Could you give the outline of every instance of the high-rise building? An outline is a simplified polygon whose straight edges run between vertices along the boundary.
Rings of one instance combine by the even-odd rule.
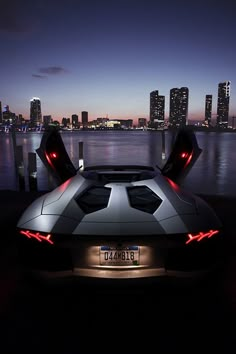
[[[74,127],[78,127],[79,123],[78,119],[78,115],[76,114],[72,114],[71,119],[73,128]]]
[[[212,109],[212,95],[206,95],[205,98],[205,124],[209,126],[211,125]]]
[[[43,124],[46,126],[50,124],[51,122],[52,124],[52,116],[50,115],[44,115],[43,118]]]
[[[5,105],[2,113],[2,123],[5,124],[9,125],[17,123],[16,122],[16,114],[10,111],[9,105]]]
[[[163,96],[159,95],[159,91],[157,90],[150,92],[150,117],[149,126],[152,128],[159,129],[163,129],[164,127],[165,106],[165,96]]]
[[[88,125],[88,112],[86,111],[82,111],[81,113],[82,125],[83,127],[87,127]]]
[[[145,118],[138,118],[138,127],[141,128],[146,127],[147,123],[147,119]]]
[[[25,120],[22,114],[19,114],[18,117],[18,124],[22,124]]]
[[[70,118],[64,117],[62,119],[62,125],[65,127],[69,127],[70,125]]]
[[[4,123],[3,122],[2,108],[2,105],[0,100],[0,124]]]
[[[217,121],[216,123],[217,127],[222,128],[228,128],[229,111],[230,91],[230,87],[231,83],[230,81],[226,81],[218,84],[218,93],[217,112]]]
[[[187,125],[188,113],[189,90],[187,87],[182,87],[180,88],[172,88],[170,91],[170,98],[169,125],[172,127],[183,127]]]
[[[41,103],[40,99],[36,97],[35,97],[30,100],[30,122],[33,124],[37,124],[35,125],[42,123]]]

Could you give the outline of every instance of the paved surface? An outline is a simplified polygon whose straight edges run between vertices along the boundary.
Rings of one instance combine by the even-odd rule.
[[[164,285],[154,282],[140,283],[128,281],[123,283],[89,283],[85,280],[77,284],[66,284],[62,286],[48,286],[22,278],[20,269],[17,263],[17,251],[14,232],[17,221],[23,211],[40,193],[0,191],[0,219],[2,247],[0,253],[0,317],[1,321],[0,342],[0,354],[31,353],[83,354],[90,353],[138,353],[142,347],[142,353],[212,353],[216,352],[227,353],[235,353],[236,323],[236,236],[235,228],[236,199],[203,196],[213,207],[222,221],[226,232],[225,241],[225,266],[221,273],[211,276],[204,282],[179,287]]]

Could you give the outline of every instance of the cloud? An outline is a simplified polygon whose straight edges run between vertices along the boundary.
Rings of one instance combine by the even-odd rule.
[[[32,77],[39,79],[44,79],[48,78],[48,75],[58,75],[69,72],[64,68],[59,66],[51,66],[47,67],[42,67],[38,69],[39,74],[32,74]],[[48,74],[46,75],[40,75],[42,74]]]
[[[49,67],[44,67],[39,69],[39,72],[45,74],[52,75],[56,75],[60,74],[65,73],[68,71],[62,67],[56,66],[51,66]]]
[[[32,74],[32,77],[40,79],[44,79],[48,77],[44,75],[35,74]]]

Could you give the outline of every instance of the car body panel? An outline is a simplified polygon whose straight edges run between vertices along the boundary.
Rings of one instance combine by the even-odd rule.
[[[27,247],[23,248],[23,255],[28,246],[28,255],[25,259],[31,259],[31,268],[58,276],[68,274],[77,276],[116,278],[161,276],[170,274],[181,275],[203,272],[212,265],[210,255],[218,256],[215,245],[222,236],[222,224],[212,208],[202,199],[192,193],[185,191],[180,182],[186,177],[201,151],[192,132],[180,131],[166,165],[161,170],[153,166],[116,165],[112,166],[92,166],[76,171],[68,161],[68,155],[63,156],[64,149],[62,140],[57,131],[45,132],[38,153],[49,172],[58,184],[55,189],[46,193],[35,201],[24,211],[17,224],[17,230],[25,240]],[[61,171],[64,162],[67,171]],[[59,151],[57,145],[53,145],[53,141],[59,143]]]

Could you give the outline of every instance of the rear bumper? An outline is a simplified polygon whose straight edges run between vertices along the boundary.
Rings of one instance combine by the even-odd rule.
[[[19,261],[24,271],[31,273],[37,274],[41,277],[50,279],[55,278],[91,278],[116,279],[161,278],[190,278],[201,277],[215,269],[220,267],[224,258],[224,251],[222,235],[217,235],[217,237],[188,245],[173,242],[170,239],[166,241],[153,239],[146,240],[145,243],[139,240],[140,250],[140,265],[114,266],[101,265],[99,262],[99,249],[101,244],[107,243],[107,241],[95,240],[89,240],[77,242],[63,243],[58,243],[57,245],[43,244],[37,241],[21,237],[19,245]],[[134,241],[123,243],[126,245],[133,245]],[[118,244],[116,242],[110,244]]]
[[[92,264],[85,261],[86,257],[81,257],[78,261],[78,258],[73,256],[75,249],[50,247],[31,247],[22,245],[19,249],[19,262],[22,270],[32,274],[36,274],[40,277],[49,279],[82,278],[127,279],[148,278],[194,278],[201,277],[215,269],[221,267],[224,257],[224,253],[222,247],[216,247],[216,244],[211,243],[208,247],[203,247],[196,249],[174,249],[157,253],[153,252],[154,256],[154,260],[146,265],[122,266],[107,266],[96,264]],[[155,257],[158,256],[158,261]]]
[[[181,278],[179,279],[201,278],[214,271],[219,268],[219,264],[213,264],[205,269],[190,271],[167,270],[164,268],[159,268],[155,269],[153,268],[138,270],[109,270],[85,268],[76,268],[72,270],[54,271],[35,269],[37,268],[31,269],[28,267],[23,268],[25,273],[27,273],[33,276],[35,275],[42,279],[46,279],[50,280],[55,279],[64,279],[81,278],[120,279],[122,280],[127,279],[151,279],[156,278],[160,279]]]

